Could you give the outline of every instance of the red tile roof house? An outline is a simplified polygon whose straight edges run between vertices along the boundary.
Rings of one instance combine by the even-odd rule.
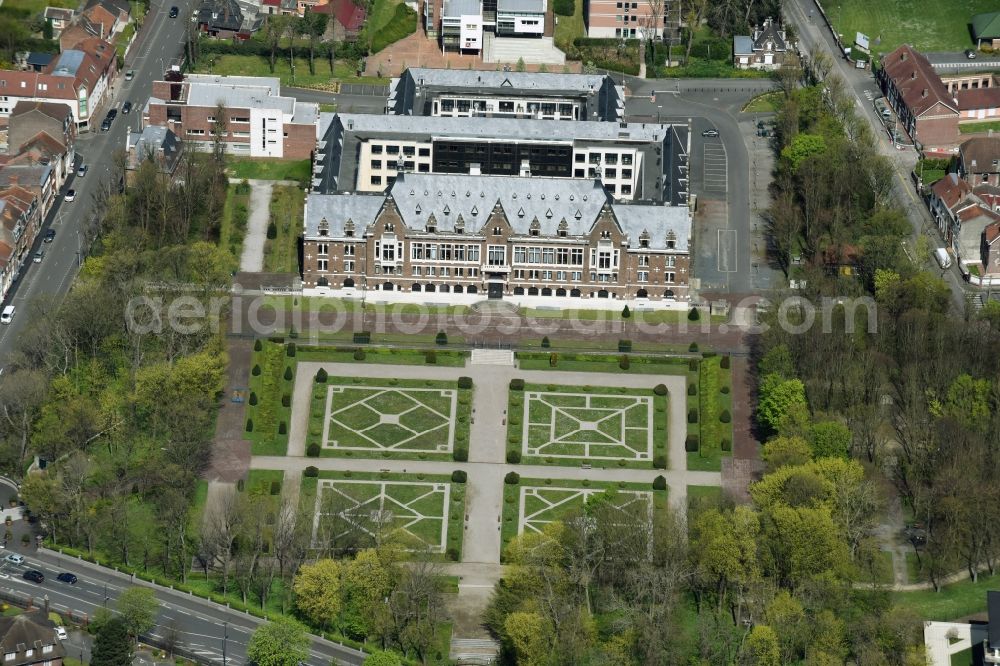
[[[8,131],[9,154],[14,155],[24,152],[32,153],[36,160],[46,157],[52,159],[57,166],[56,173],[56,188],[60,188],[72,170],[75,157],[76,129],[68,105],[48,102],[27,102],[21,101],[16,104],[9,118]]]
[[[1000,88],[989,87],[975,89],[959,90],[955,94],[960,114],[959,123],[969,123],[1000,118]]]
[[[925,57],[908,45],[904,45],[883,56],[876,77],[887,101],[897,114],[902,128],[920,149],[927,151],[953,151],[959,141],[959,110],[957,102]]]
[[[958,152],[958,172],[971,186],[984,185],[1000,186],[1000,137],[975,137],[962,143]]]
[[[39,229],[41,220],[37,197],[30,191],[20,186],[11,186],[4,189],[0,187],[0,301],[5,297],[13,281],[13,276],[25,261]]]
[[[335,39],[355,40],[364,24],[366,19],[366,13],[364,9],[356,4],[351,0],[332,0],[327,3],[316,5],[312,11],[330,14],[336,23],[334,27]]]
[[[933,185],[930,192],[928,204],[948,247],[963,264],[974,264],[980,261],[981,238],[987,225],[995,221],[1000,221],[1000,215],[991,208],[996,199],[988,194],[986,200],[976,194],[967,182],[960,178],[957,173],[950,173]]]
[[[70,109],[77,127],[88,126],[94,111],[100,104],[116,71],[116,61],[113,48],[101,40],[89,39],[80,43],[78,48],[63,51],[58,58],[43,72],[27,72],[11,70],[0,70],[0,120],[7,118],[18,101],[45,101],[66,104]]]
[[[994,222],[986,227],[983,234],[983,241],[981,251],[981,265],[984,273],[988,276],[1000,276],[1000,222]]]
[[[53,37],[58,38],[64,29],[71,24],[76,13],[73,9],[54,7],[46,7],[42,17],[51,24]]]
[[[938,226],[938,230],[945,239],[947,243],[952,244],[953,236],[957,235],[958,223],[955,211],[961,202],[965,201],[972,193],[972,188],[955,173],[950,173],[932,185],[928,194],[928,207]]]

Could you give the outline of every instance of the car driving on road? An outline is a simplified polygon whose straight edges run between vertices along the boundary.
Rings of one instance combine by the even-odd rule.
[[[44,575],[40,571],[34,570],[29,570],[24,572],[23,577],[24,579],[40,584],[44,582]]]
[[[169,11],[169,17],[172,18],[177,18],[179,14],[179,8],[176,6],[172,6]]]
[[[7,562],[12,564],[19,565],[24,563],[24,557],[21,555],[13,553],[7,555],[4,559]]]
[[[704,137],[718,137],[720,132],[716,129],[707,129],[700,134]]]
[[[78,580],[77,576],[71,573],[63,572],[58,574],[57,578],[60,582],[64,582],[70,584],[76,584]]]
[[[117,115],[117,109],[110,109],[107,113],[101,125],[101,131],[109,131],[113,122]]]
[[[133,106],[131,101],[125,101],[122,107],[122,113],[125,114],[129,114]]]

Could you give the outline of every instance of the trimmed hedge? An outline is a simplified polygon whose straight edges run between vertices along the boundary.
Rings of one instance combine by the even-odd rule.
[[[321,448],[319,444],[314,441],[307,446],[306,451],[306,456],[315,458],[320,456],[321,452]]]
[[[254,424],[252,419],[248,419],[246,423],[246,432],[252,432],[254,428]]]
[[[292,380],[294,375],[293,374],[292,368],[290,366],[286,367],[286,368],[283,376],[286,381],[290,381]]]
[[[632,344],[631,340],[623,339],[618,340],[618,351],[621,353],[630,353],[632,350]]]
[[[730,369],[730,355],[723,355],[720,360],[720,368],[725,369]]]
[[[435,343],[438,345],[448,345],[448,337],[445,331],[439,331],[435,337]]]
[[[699,369],[699,359],[690,359],[688,364],[690,372],[697,372]]]
[[[309,465],[305,468],[304,472],[304,476],[310,478],[314,478],[318,477],[319,471],[317,467]]]
[[[730,387],[727,385],[723,385],[720,389],[720,393],[724,395],[726,395],[730,393]]]
[[[457,385],[459,389],[471,389],[473,386],[473,382],[472,377],[462,376],[457,379]]]
[[[437,356],[435,350],[428,350],[425,354],[425,364],[437,364]]]
[[[286,349],[286,355],[291,358],[294,358],[296,355],[296,344],[293,342],[287,344]]]
[[[698,392],[698,388],[696,383],[693,382],[688,385],[687,392],[688,396],[696,396]]]
[[[555,352],[551,352],[549,355],[549,367],[557,367],[559,355]]]
[[[354,351],[353,355],[354,361],[361,361],[365,360],[366,354],[364,350],[359,348]]]
[[[356,344],[369,344],[371,339],[371,332],[367,331],[361,331],[353,333],[353,342]]]
[[[667,465],[667,460],[666,455],[659,455],[655,456],[653,463],[654,468],[661,469],[666,469]]]
[[[563,16],[572,16],[575,12],[575,4],[573,0],[554,0],[553,5],[553,12],[558,15]]]
[[[281,421],[278,426],[278,434],[281,435],[287,434],[287,426],[285,422]]]
[[[652,485],[653,489],[661,491],[666,490],[667,486],[665,476],[659,475],[654,478]]]
[[[722,451],[727,452],[731,451],[732,447],[731,440],[728,438],[723,438],[720,443],[720,447]]]
[[[287,408],[290,407],[291,399],[291,398],[290,394],[283,394],[281,400],[281,402],[282,406]]]
[[[256,394],[256,393],[251,391],[249,398],[248,403],[251,406],[256,406],[258,403],[258,398]]]
[[[509,386],[510,390],[515,391],[524,391],[525,382],[522,378],[514,378],[510,380]]]
[[[697,343],[696,342],[692,342],[689,346],[689,352],[691,353],[695,353],[699,351],[699,347]]]
[[[688,321],[700,321],[700,311],[696,308],[692,308],[688,314]]]
[[[661,383],[661,384],[656,385],[653,389],[654,394],[658,396],[665,396],[669,393],[666,385]]]
[[[504,478],[505,484],[510,485],[518,485],[520,481],[520,477],[518,473],[512,471],[506,474]]]
[[[630,364],[629,355],[623,354],[619,359],[619,368],[623,370],[627,370],[630,368]]]
[[[316,383],[326,383],[328,379],[328,373],[324,368],[320,368],[317,372],[315,378]]]
[[[692,435],[688,435],[685,441],[685,451],[689,453],[697,452],[699,449],[699,436],[695,434],[690,434]]]
[[[521,452],[517,450],[511,450],[506,453],[506,460],[508,464],[519,464],[521,461]]]
[[[281,481],[276,480],[272,480],[270,484],[270,495],[274,496],[280,494],[281,490]]]
[[[466,462],[468,459],[468,449],[464,447],[456,447],[453,451],[453,460],[459,462]]]
[[[258,352],[262,350],[262,343],[260,339],[256,339],[253,348],[254,351]]]
[[[261,369],[259,365],[260,364],[255,364],[252,369],[251,374],[254,376],[259,376],[261,373]]]
[[[689,424],[694,424],[698,423],[698,409],[690,409],[688,412],[687,420]]]
[[[550,341],[547,335],[542,338],[541,345],[541,347],[545,349],[549,348],[550,346]]]
[[[727,424],[731,422],[731,413],[727,410],[723,410],[720,415],[719,419],[721,423]]]
[[[451,482],[463,484],[467,482],[467,472],[463,470],[454,470],[451,475]]]

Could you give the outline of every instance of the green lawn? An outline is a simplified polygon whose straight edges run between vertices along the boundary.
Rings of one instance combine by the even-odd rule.
[[[245,434],[252,443],[252,451],[254,455],[286,455],[291,408],[283,405],[283,396],[288,396],[289,405],[294,381],[295,359],[286,357],[285,345],[267,341],[261,341],[261,350],[253,353],[249,386],[250,393],[246,407],[247,420],[253,422],[253,429]],[[285,379],[285,368],[291,368],[293,373],[291,381]]]
[[[297,181],[303,184],[308,184],[311,172],[311,165],[310,160],[292,160],[272,158],[251,158],[227,156],[227,171],[231,177],[241,179],[286,180]]]
[[[406,380],[352,377],[328,377],[327,383],[314,385],[310,415],[308,442],[320,444],[322,456],[339,457],[378,457],[401,459],[452,459],[452,451],[457,448],[468,450],[471,414],[472,389],[458,389],[454,382],[427,380]],[[328,417],[327,441],[323,441],[324,421]],[[327,414],[328,392],[330,402]]]
[[[968,648],[951,656],[951,666],[973,666],[973,652],[972,648]]]
[[[190,510],[190,519],[189,524],[193,533],[197,534],[200,530],[203,512],[207,498],[208,486],[208,482],[204,480],[197,480],[195,490]]]
[[[969,28],[971,17],[978,13],[997,11],[996,0],[950,0],[946,2],[930,0],[831,0],[824,3],[824,8],[836,29],[844,36],[844,46],[852,46],[857,31],[870,36],[873,52],[886,53],[907,42],[922,51],[954,51],[974,47]]]
[[[300,347],[298,354],[300,360],[337,363],[356,363],[360,365],[370,363],[400,365],[427,365],[428,353],[422,350],[381,348],[364,345],[356,345],[349,347],[332,347],[326,346]],[[464,367],[468,353],[463,351],[445,350],[434,350],[435,365],[450,367]],[[363,349],[364,357],[359,360],[354,357],[358,349]],[[379,336],[378,343],[387,343],[388,341]]]
[[[909,583],[914,583],[926,581],[927,579],[926,575],[921,570],[920,563],[916,553],[909,550],[906,554],[906,565],[908,580]]]
[[[965,134],[986,133],[991,130],[994,131],[1000,131],[1000,121],[985,121],[981,122],[959,123],[959,129],[960,133]]]
[[[698,424],[688,423],[688,434],[699,434],[699,451],[687,453],[687,469],[701,471],[720,471],[722,457],[731,455],[731,447],[733,435],[732,415],[731,374],[730,369],[721,367],[722,356],[711,356],[703,359],[699,364],[699,372],[689,378],[689,383],[696,381],[698,385],[698,396],[688,396],[688,410],[698,409]],[[722,419],[723,413],[729,413],[729,423],[724,423]],[[723,393],[724,388],[729,392]]]
[[[248,219],[249,196],[250,190],[249,185],[235,184],[228,187],[220,229],[219,247],[227,248],[238,264],[241,258],[243,241],[245,236]]]
[[[43,13],[46,7],[77,8],[79,3],[75,0],[5,0],[0,7],[0,13],[9,13],[13,15],[23,15],[30,16]]]
[[[753,98],[742,110],[742,112],[751,113],[756,113],[777,112],[777,105],[780,101],[782,93],[778,92],[770,92]]]
[[[304,206],[304,194],[297,186],[274,186],[272,193],[270,222],[264,248],[264,272],[281,273],[299,273],[299,259],[298,242]],[[272,226],[277,235],[272,239]]]
[[[318,477],[302,477],[301,495],[308,500],[316,498],[319,481],[331,481],[343,503],[354,505],[342,511],[364,529],[372,529],[372,515],[385,515],[399,537],[413,548],[432,547],[441,559],[460,559],[463,542],[466,489],[465,484],[452,483],[450,477],[438,475],[352,472],[348,471],[320,471]],[[441,541],[441,521],[447,521],[447,534],[445,542]],[[445,505],[445,487],[448,487],[449,502]],[[331,492],[330,485],[324,484],[324,493]],[[384,506],[385,511],[379,514],[379,508]]]
[[[308,52],[303,48],[304,57],[296,56],[294,76],[288,58],[279,57],[275,63],[275,71],[271,73],[268,57],[254,55],[206,54],[201,57],[194,72],[224,75],[279,77],[282,86],[290,86],[312,88],[332,88],[337,80],[353,79],[356,72],[352,62],[336,60],[331,74],[327,59],[317,58],[315,62],[316,74],[310,74],[308,63]]]
[[[1000,574],[992,576],[980,575],[978,583],[974,583],[969,579],[943,587],[939,593],[932,589],[926,590],[893,593],[894,602],[911,610],[922,620],[943,621],[951,621],[986,610],[986,591],[1000,587]]]
[[[586,33],[586,29],[583,14],[583,5],[585,0],[575,0],[574,5],[574,14],[571,16],[564,16],[554,15],[554,20],[557,21],[554,30],[554,44],[561,50],[565,52],[572,46],[574,40],[580,37],[584,37]]]
[[[520,492],[523,487],[526,491],[524,512],[527,523],[537,530],[543,529],[545,523],[561,519],[578,510],[588,495],[580,491],[621,491],[621,505],[648,497],[654,511],[664,510],[667,505],[667,491],[654,491],[650,485],[633,483],[522,478],[517,485],[505,484],[501,531],[502,547],[501,556],[509,543],[518,534],[518,526],[522,511],[520,503]],[[549,507],[549,503],[565,501],[557,507]]]
[[[605,387],[544,385],[527,384],[523,391],[509,391],[508,404],[507,452],[520,452],[523,464],[548,464],[574,467],[586,463],[602,468],[623,467],[644,469],[655,468],[655,462],[666,465],[667,431],[667,397],[655,395],[651,389],[633,389]],[[524,442],[524,419],[528,420],[528,441]],[[649,454],[649,437],[651,428],[653,441],[652,458]],[[649,404],[653,407],[653,421],[649,421]],[[528,392],[537,392],[541,394],[529,397]]]

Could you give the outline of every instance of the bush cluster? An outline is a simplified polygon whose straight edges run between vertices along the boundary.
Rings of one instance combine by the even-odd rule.
[[[618,351],[621,353],[631,353],[632,349],[632,341],[627,339],[620,339],[618,342]]]
[[[306,456],[315,458],[320,456],[321,452],[321,448],[319,444],[315,442],[311,442],[307,447],[306,452]]]
[[[654,490],[666,490],[667,486],[665,477],[661,475],[657,475],[654,479],[652,486]]]
[[[521,461],[521,452],[518,450],[509,450],[506,454],[506,459],[507,463],[512,464],[519,464]]]
[[[510,380],[509,386],[510,390],[515,391],[523,391],[525,384],[524,380],[520,378],[514,378]]]
[[[658,396],[665,396],[669,393],[666,385],[661,383],[661,384],[656,385],[653,389],[654,394]]]
[[[316,383],[326,383],[328,378],[328,373],[324,368],[320,368],[317,372],[315,378]]]
[[[309,465],[305,468],[304,473],[304,477],[314,478],[318,477],[319,471],[317,467]]]
[[[463,484],[467,482],[467,472],[463,470],[454,470],[451,475],[451,482]]]
[[[471,389],[473,386],[473,381],[471,377],[465,376],[460,376],[457,381],[457,385],[459,389]]]
[[[699,451],[699,438],[697,434],[692,434],[688,435],[685,441],[685,451],[690,453]]]
[[[453,460],[460,462],[466,462],[468,459],[468,449],[464,447],[456,447],[453,451]]]
[[[520,481],[520,477],[518,473],[512,471],[506,474],[504,480],[505,484],[510,485],[517,485]]]
[[[698,423],[698,409],[690,409],[688,412],[687,420],[689,424],[694,424]]]

